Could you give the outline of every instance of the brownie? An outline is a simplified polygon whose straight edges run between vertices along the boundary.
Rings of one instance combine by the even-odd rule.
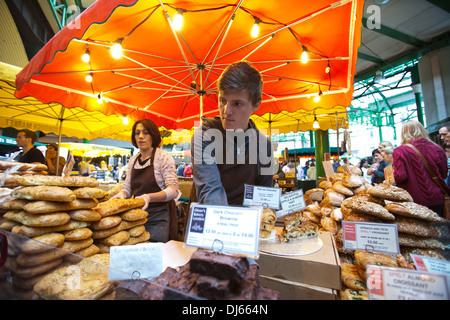
[[[232,292],[232,285],[230,284],[230,280],[221,280],[214,277],[208,276],[199,276],[196,285],[197,291],[199,295],[208,299],[215,300],[222,300],[227,298]]]
[[[197,250],[192,256],[190,262],[190,267],[191,271],[202,275],[212,276],[221,279],[229,280],[235,283],[239,283],[244,279],[249,267],[248,261],[246,258],[230,256],[231,255],[218,254],[201,250]]]
[[[139,279],[137,280],[129,280],[121,281],[119,285],[117,286],[115,296],[116,300],[140,300],[142,295],[142,294],[149,284],[149,282],[144,280]]]

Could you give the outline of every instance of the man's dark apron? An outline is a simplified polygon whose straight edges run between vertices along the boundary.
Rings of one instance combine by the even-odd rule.
[[[147,217],[148,221],[145,225],[146,231],[150,232],[150,241],[155,241],[166,242],[171,239],[177,240],[176,235],[172,234],[177,231],[176,227],[177,219],[176,209],[174,200],[167,202],[150,202],[146,210],[149,214]],[[150,160],[150,165],[142,169],[138,169],[134,168],[136,162],[139,156],[137,156],[132,166],[131,179],[131,191],[134,196],[139,196],[145,193],[153,193],[162,191],[156,182],[154,170],[154,160],[156,149],[154,147]]]

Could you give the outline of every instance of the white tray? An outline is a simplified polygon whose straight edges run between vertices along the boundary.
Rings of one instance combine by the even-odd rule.
[[[309,239],[300,239],[282,243],[278,238],[270,240],[259,240],[259,249],[261,252],[268,253],[276,255],[285,256],[299,256],[311,254],[316,252],[322,249],[323,245],[323,241],[318,237],[316,237]]]

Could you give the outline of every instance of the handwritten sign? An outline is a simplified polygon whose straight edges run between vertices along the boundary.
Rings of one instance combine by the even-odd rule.
[[[302,209],[306,208],[305,200],[304,198],[303,191],[302,189],[291,192],[282,195],[280,200],[282,209],[276,212],[278,218],[291,213],[302,210]]]
[[[392,224],[373,223],[365,222],[358,222],[342,221],[344,244],[344,248],[352,250],[364,250],[372,252],[376,252],[392,254],[399,254],[398,235],[397,226]]]
[[[281,188],[276,188],[257,186],[249,185],[245,184],[244,188],[244,197],[243,206],[261,206],[264,208],[280,209]]]
[[[188,220],[185,243],[190,246],[211,249],[215,251],[252,257],[256,258],[258,255],[258,242],[260,226],[260,222],[262,207],[241,207],[192,204]]]

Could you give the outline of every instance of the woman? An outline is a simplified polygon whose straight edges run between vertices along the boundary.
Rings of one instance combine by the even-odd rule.
[[[447,176],[447,159],[444,150],[439,146],[431,141],[424,127],[417,121],[412,120],[404,123],[401,132],[401,145],[393,150],[393,166],[396,185],[408,191],[411,195],[416,203],[426,206],[440,215],[443,216],[444,201],[444,197],[440,188],[433,180],[421,159],[414,149],[407,145],[410,144],[417,148],[427,161],[430,168],[434,171],[442,185],[449,191],[448,187],[446,187],[445,180]]]
[[[169,203],[170,201],[178,199],[181,194],[179,189],[175,164],[171,155],[158,147],[161,142],[161,137],[157,126],[153,121],[146,119],[138,120],[133,126],[132,131],[132,142],[135,147],[139,148],[140,152],[131,158],[128,164],[127,174],[121,191],[111,199],[121,199],[133,197],[140,198],[145,200],[145,205],[141,208],[149,213],[147,217],[148,221],[145,226],[146,230],[150,233],[150,241],[168,242],[169,238],[169,232],[170,222],[176,223],[176,212],[173,218],[174,203]]]
[[[361,170],[363,174],[363,176],[370,184],[372,181],[372,177],[369,175],[367,173],[369,169],[369,163],[367,158],[364,158],[360,160],[360,164],[359,167]]]
[[[65,158],[61,156],[59,156],[59,163],[57,163],[58,147],[58,145],[54,143],[47,145],[47,147],[45,159],[45,165],[47,165],[48,169],[48,174],[50,175],[54,175],[61,176],[64,166],[66,162]],[[58,172],[56,175],[56,167],[58,167]]]

